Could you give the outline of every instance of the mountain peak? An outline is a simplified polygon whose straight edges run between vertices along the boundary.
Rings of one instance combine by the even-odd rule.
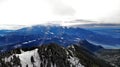
[[[10,66],[15,67],[13,66],[20,67],[18,66],[25,67],[33,67],[31,66],[36,67],[74,67],[72,66],[77,67],[94,67],[94,65],[100,67],[111,67],[110,65],[105,62],[104,64],[100,59],[95,59],[94,55],[89,55],[89,53],[88,52],[84,52],[85,49],[83,48],[76,45],[71,45],[71,46],[67,48],[57,45],[59,44],[52,43],[51,44],[43,45],[40,46],[35,48],[36,49],[25,51],[21,49],[22,51],[22,52],[18,54],[19,53],[14,53],[10,52],[6,53],[0,55],[0,59],[3,59],[1,60],[0,61],[0,66],[3,67],[8,67]],[[83,49],[84,49],[83,51],[82,49]],[[17,62],[14,62],[15,61]],[[94,62],[95,61],[97,62]]]

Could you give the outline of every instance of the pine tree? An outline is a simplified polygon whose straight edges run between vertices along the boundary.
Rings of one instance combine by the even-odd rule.
[[[28,67],[28,64],[25,66]]]
[[[35,61],[34,62],[34,58],[35,57],[31,56],[31,62],[34,63]]]

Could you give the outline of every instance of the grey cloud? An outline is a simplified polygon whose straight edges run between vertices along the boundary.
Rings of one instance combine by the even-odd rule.
[[[75,11],[72,7],[65,4],[62,4],[64,3],[60,0],[51,0],[48,2],[52,5],[53,9],[53,12],[58,15],[67,16],[73,16],[75,13]]]
[[[54,9],[55,14],[61,15],[65,16],[63,15],[70,15],[71,16],[75,14],[75,11],[72,7],[60,5],[59,6],[55,6]]]

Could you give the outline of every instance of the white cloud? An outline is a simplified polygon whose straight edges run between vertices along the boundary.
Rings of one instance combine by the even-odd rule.
[[[0,24],[18,24],[23,25],[42,24],[47,22],[45,21],[50,21],[65,20],[82,19],[92,20],[103,21],[112,22],[116,22],[120,21],[120,14],[119,16],[120,8],[120,0],[5,0],[1,0],[0,3]],[[119,14],[116,14],[117,13]]]

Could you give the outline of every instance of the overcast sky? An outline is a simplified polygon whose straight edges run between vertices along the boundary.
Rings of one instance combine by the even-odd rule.
[[[71,20],[80,19],[96,21],[104,23],[120,23],[120,0],[0,0],[0,24],[14,24],[25,25],[42,24],[47,22],[48,21],[58,21]]]

